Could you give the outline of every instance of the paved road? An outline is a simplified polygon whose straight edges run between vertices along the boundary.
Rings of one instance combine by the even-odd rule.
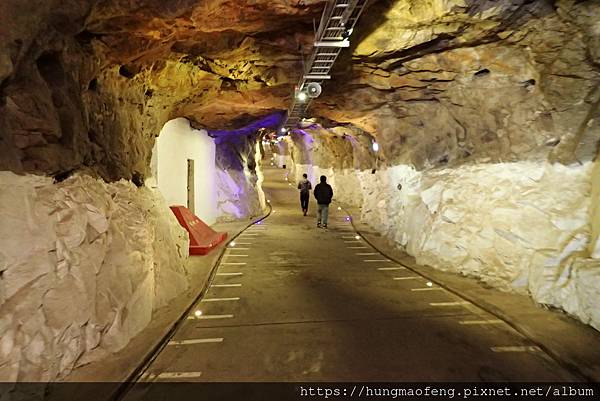
[[[271,217],[245,231],[226,252],[209,291],[196,308],[199,316],[191,315],[147,370],[143,379],[149,381],[179,380],[202,381],[537,381],[563,381],[574,380],[569,374],[528,341],[495,317],[436,286],[429,286],[426,280],[388,260],[355,235],[343,212],[332,207],[329,230],[317,229],[314,216],[315,204],[311,198],[311,215],[303,217],[299,206],[297,191],[284,180],[285,170],[266,169],[264,187],[274,209]]]

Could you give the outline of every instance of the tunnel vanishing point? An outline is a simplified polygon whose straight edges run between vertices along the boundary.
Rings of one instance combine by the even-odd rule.
[[[600,2],[596,0],[77,0],[0,1],[0,382],[265,382],[463,382],[600,381]],[[194,236],[182,227],[169,207],[183,206],[227,239],[202,256],[189,255]],[[317,227],[318,204],[311,190],[307,217],[302,214],[297,187],[305,173],[314,189],[323,174],[334,191],[327,229]],[[115,384],[107,393],[126,399],[133,393]]]

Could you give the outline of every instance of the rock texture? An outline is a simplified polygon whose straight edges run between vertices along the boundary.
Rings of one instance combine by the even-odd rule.
[[[262,157],[257,135],[241,136],[235,133],[223,134],[216,139],[217,149],[217,157],[216,161],[217,171],[217,208],[219,216],[218,221],[229,221],[239,219],[248,218],[262,214],[266,208],[265,197],[260,185],[262,181],[261,162]]]
[[[154,310],[165,305],[188,286],[184,263],[188,250],[187,233],[180,227],[160,196],[147,188],[137,188],[131,183],[122,181],[111,184],[80,174],[56,185],[47,177],[29,175],[21,176],[3,171],[0,175],[0,244],[0,381],[52,381],[67,374],[77,365],[90,362],[122,348],[149,323]]]
[[[300,50],[308,46],[313,17],[318,16],[324,0],[282,1],[236,1],[226,0],[165,2],[153,0],[127,2],[118,0],[98,1],[89,0],[81,2],[39,2],[25,9],[19,2],[7,1],[0,4],[0,170],[22,171],[50,174],[64,174],[86,167],[107,180],[129,179],[135,174],[147,176],[153,140],[165,123],[174,117],[187,117],[205,128],[225,128],[237,126],[277,109],[285,109],[300,61]]]
[[[325,87],[324,94],[314,106],[313,113],[338,122],[351,123],[376,136],[382,148],[382,154],[390,165],[403,164],[414,165],[418,170],[474,162],[499,162],[548,159],[565,163],[593,159],[600,134],[598,103],[600,82],[600,31],[597,24],[600,4],[594,1],[525,1],[405,0],[378,2],[370,9],[358,30],[352,60],[347,58],[334,76],[344,77]]]

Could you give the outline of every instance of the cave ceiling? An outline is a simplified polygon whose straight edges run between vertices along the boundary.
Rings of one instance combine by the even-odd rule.
[[[318,23],[325,0],[175,0],[35,1],[27,9],[17,0],[6,0],[0,5],[1,165],[5,170],[53,173],[87,166],[100,171],[101,176],[114,179],[147,169],[152,142],[166,120],[186,116],[195,126],[211,129],[235,129],[288,107],[292,91],[301,71],[301,55],[310,53],[314,22]],[[600,98],[600,2],[559,0],[372,0],[351,38],[352,48],[343,51],[322,96],[312,103],[310,116],[342,124],[352,124],[377,138],[383,146],[383,156],[391,163],[409,163],[422,169],[471,159],[505,161],[527,158],[546,158],[568,162],[595,152],[599,130],[593,110]]]

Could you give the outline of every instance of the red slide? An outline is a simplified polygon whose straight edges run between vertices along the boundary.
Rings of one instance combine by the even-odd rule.
[[[227,238],[227,232],[216,232],[196,216],[189,211],[185,206],[171,206],[170,209],[172,210],[181,226],[185,228],[189,233],[190,242],[189,249],[190,255],[205,255]]]

